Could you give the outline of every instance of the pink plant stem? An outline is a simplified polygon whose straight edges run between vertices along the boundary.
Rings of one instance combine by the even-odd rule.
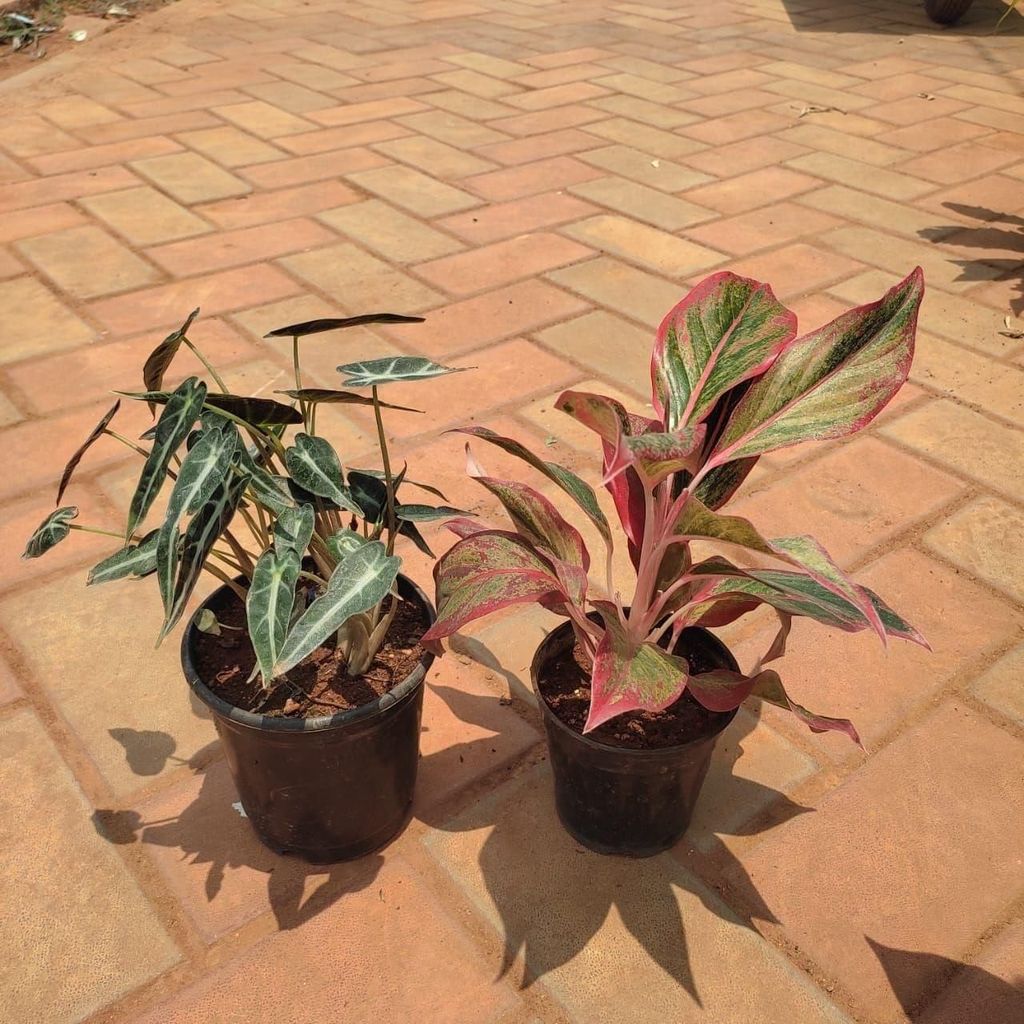
[[[634,643],[641,642],[645,631],[644,626],[654,594],[660,562],[657,552],[661,547],[663,524],[659,515],[662,505],[661,494],[663,487],[652,490],[644,489],[645,507],[645,525],[637,574],[637,582],[629,615],[628,630]]]

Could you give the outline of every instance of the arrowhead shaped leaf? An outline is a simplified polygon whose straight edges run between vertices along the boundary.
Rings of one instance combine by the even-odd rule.
[[[101,419],[93,429],[87,438],[71,457],[64,468],[59,485],[55,504],[59,505],[64,492],[76,468],[87,451],[103,433],[120,408],[120,400],[117,400],[111,408]]]
[[[842,437],[857,431],[876,416],[906,380],[912,359],[917,316],[924,288],[922,271],[918,268],[878,301],[852,310],[789,346],[761,378],[755,381],[734,410],[706,465],[711,468],[733,460],[777,450],[803,441]]]
[[[91,569],[87,579],[87,585],[93,585],[117,580],[131,576],[138,578],[149,574],[156,570],[158,530],[153,530],[136,545],[129,545],[109,556]]]
[[[256,562],[246,601],[248,633],[256,655],[265,686],[270,684],[290,622],[295,599],[295,589],[300,569],[301,554],[291,547],[279,552],[272,548],[264,552]]]
[[[604,621],[605,631],[596,651],[591,680],[591,702],[588,718],[583,730],[584,735],[611,719],[626,712],[641,709],[652,711],[664,710],[678,699],[687,685],[689,666],[684,658],[670,654],[655,644],[646,641],[636,645],[630,641],[620,622],[615,607],[606,602],[592,602]]]
[[[471,621],[513,604],[555,597],[565,598],[565,592],[551,565],[520,537],[510,532],[493,530],[475,533],[453,546],[435,565],[437,619],[423,639],[429,643],[449,635]]]
[[[574,473],[555,463],[542,460],[516,441],[498,434],[484,427],[475,426],[459,428],[455,431],[483,439],[512,455],[523,460],[554,482],[575,501],[597,528],[604,540],[611,542],[611,534],[608,521],[600,507],[593,489]]]
[[[325,439],[300,432],[294,439],[294,445],[286,450],[285,461],[289,472],[297,484],[312,495],[329,499],[339,506],[361,516],[362,510],[342,483],[342,470],[340,461],[332,446]]]
[[[275,393],[286,395],[292,399],[311,404],[353,404],[367,406],[372,406],[374,402],[372,397],[361,395],[355,392],[314,388],[301,388],[275,391]],[[423,411],[377,400],[381,408],[417,413]]]
[[[314,531],[315,521],[315,513],[312,505],[304,504],[292,509],[286,509],[278,515],[273,527],[274,547],[280,552],[292,551],[301,559],[309,545]]]
[[[50,513],[34,532],[30,538],[22,555],[24,559],[38,558],[67,537],[70,532],[69,522],[78,517],[78,508],[74,506],[66,506],[57,509]]]
[[[399,324],[424,322],[424,317],[385,313],[359,315],[347,318],[327,318],[308,321],[276,329],[267,333],[264,337],[302,337],[334,330],[372,324]]]
[[[387,555],[383,544],[374,540],[343,558],[332,574],[325,592],[313,601],[290,629],[271,674],[276,678],[295,666],[339,629],[349,617],[374,607],[388,594],[396,578],[401,562],[399,558]]]
[[[357,470],[350,470],[347,477],[351,497],[357,506],[358,512],[367,522],[374,524],[381,522],[385,513],[387,502],[387,488],[383,479],[374,475],[370,475]]]
[[[344,364],[337,367],[338,372],[344,375],[343,385],[347,387],[375,387],[389,383],[418,381],[463,371],[469,368],[463,367],[455,368],[443,366],[423,357],[405,356],[395,356]]]
[[[736,384],[763,373],[796,336],[797,316],[780,303],[768,285],[726,272],[713,274],[694,288],[665,318],[659,328],[653,352],[651,370],[654,404],[669,431],[701,421],[710,411],[716,400]]]
[[[249,488],[254,498],[277,516],[296,507],[296,502],[289,491],[287,481],[273,475],[255,461],[251,452],[243,448],[239,465],[249,476]]]
[[[206,385],[192,377],[183,382],[169,397],[156,425],[156,431],[150,453],[145,462],[137,487],[130,504],[126,537],[131,536],[150,508],[164,482],[171,458],[184,442],[200,413],[206,394]]]
[[[182,326],[165,338],[148,356],[143,368],[143,384],[147,391],[161,391],[165,373],[176,354],[189,329],[200,311],[197,307],[188,316]],[[150,400],[149,404],[151,413],[155,412],[155,402]]]

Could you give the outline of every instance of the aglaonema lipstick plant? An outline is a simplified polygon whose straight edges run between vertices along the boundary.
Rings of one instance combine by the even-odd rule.
[[[295,387],[279,392],[285,400],[234,395],[188,335],[198,310],[151,352],[143,367],[144,392],[121,392],[121,397],[147,403],[157,422],[137,443],[110,428],[122,401],[117,401],[67,463],[56,495],[57,506],[82,458],[99,439],[111,437],[141,457],[140,475],[120,534],[75,523],[76,506],[60,506],[44,520],[29,540],[23,557],[38,558],[77,529],[119,537],[121,546],[89,572],[89,585],[154,575],[164,607],[161,641],[181,618],[203,572],[213,575],[245,602],[247,627],[265,694],[315,649],[336,637],[351,676],[364,674],[383,643],[399,606],[394,585],[402,562],[393,552],[399,534],[431,554],[415,523],[445,518],[460,511],[450,507],[402,502],[398,489],[413,486],[444,499],[436,488],[406,479],[406,469],[393,470],[382,420],[382,409],[407,409],[380,400],[378,391],[389,383],[429,379],[457,371],[420,357],[396,356],[341,365],[342,390],[303,386],[299,349],[314,334],[372,324],[420,322],[423,318],[381,313],[289,325],[267,336],[291,339]],[[317,410],[325,404],[371,407],[376,422],[381,469],[347,469],[331,442],[317,431]],[[189,348],[208,370],[210,383],[191,376],[171,391],[163,387],[164,377],[181,347]],[[147,529],[147,519],[161,490],[170,492],[159,524]]]
[[[480,426],[462,430],[525,461],[568,495],[596,527],[606,547],[605,593],[591,596],[590,557],[580,533],[542,493],[522,483],[488,477],[469,454],[469,473],[502,503],[514,528],[496,529],[463,517],[447,524],[461,538],[435,566],[438,618],[424,639],[433,645],[475,619],[518,602],[537,602],[571,620],[579,648],[591,668],[591,703],[584,733],[627,711],[667,709],[687,689],[706,709],[729,712],[751,696],[792,711],[814,731],[839,730],[860,742],[851,722],[812,713],[790,698],[777,671],[763,667],[783,654],[793,616],[804,616],[848,632],[868,630],[926,645],[922,637],[874,592],[850,579],[817,541],[806,535],[766,537],[747,519],[720,511],[763,454],[803,442],[845,437],[869,424],[907,380],[924,280],[919,267],[878,301],[852,309],[825,326],[798,338],[796,315],[779,302],[768,285],[728,273],[716,273],[694,288],[662,321],[654,344],[651,366],[653,417],[632,413],[610,397],[569,390],[560,395],[555,406],[597,434],[603,453],[603,485],[610,491],[635,572],[631,598],[612,578],[613,534],[593,489],[579,476]],[[673,652],[684,627],[722,627],[764,604],[773,607],[781,624],[772,644],[748,674],[719,669],[692,675],[686,659]],[[730,553],[697,558],[692,547],[698,542],[721,546]]]

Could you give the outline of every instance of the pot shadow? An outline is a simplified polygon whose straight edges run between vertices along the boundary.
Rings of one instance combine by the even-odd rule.
[[[990,249],[999,254],[981,259],[957,259],[949,261],[962,269],[956,281],[986,283],[992,281],[990,270],[1000,270],[998,281],[1009,282],[1016,293],[1009,301],[1010,310],[1017,316],[1024,314],[1024,216],[1014,213],[1006,213],[979,206],[947,201],[944,206],[957,214],[978,221],[977,226],[963,225],[940,225],[920,230],[918,234],[929,241],[940,242],[948,246],[978,249]]]
[[[649,957],[700,1006],[701,1000],[691,967],[684,917],[698,908],[755,931],[755,920],[778,923],[742,866],[717,835],[754,835],[809,810],[766,786],[730,774],[743,752],[742,741],[757,720],[749,715],[737,717],[729,743],[720,743],[723,752],[714,759],[704,791],[709,798],[724,789],[732,801],[761,808],[757,817],[727,822],[701,802],[694,817],[702,819],[701,846],[715,861],[713,889],[682,865],[695,852],[685,837],[675,851],[642,860],[598,855],[584,848],[565,832],[555,814],[552,781],[546,764],[539,765],[489,793],[465,811],[452,818],[436,808],[417,809],[416,816],[437,832],[426,841],[440,864],[462,877],[478,873],[494,908],[492,918],[503,934],[503,952],[497,977],[506,977],[522,956],[520,987],[524,989],[580,956],[613,914]],[[487,707],[498,697],[478,697],[434,685],[453,713],[468,724],[483,725]],[[489,652],[479,652],[485,665],[496,664]],[[469,863],[467,867],[467,848],[477,849]],[[481,838],[468,835],[479,830],[486,833]],[[486,739],[464,745],[488,744]]]
[[[909,1020],[916,1024],[1018,1024],[1024,1020],[1024,965],[1020,968],[1014,981],[1008,981],[978,967],[935,954],[892,948],[865,936],[867,942],[879,960],[896,997]],[[927,988],[938,993],[933,999],[923,1002],[920,995],[924,984],[923,979],[927,979]]]
[[[148,804],[151,817],[134,810],[97,809],[92,816],[93,826],[107,841],[121,846],[138,842],[153,849],[152,855],[175,888],[195,886],[191,872],[180,865],[209,865],[201,884],[206,903],[197,926],[208,934],[220,930],[221,914],[234,914],[240,904],[254,912],[230,923],[233,928],[260,914],[268,904],[281,931],[296,928],[325,910],[347,894],[371,886],[385,860],[378,853],[355,861],[332,865],[312,865],[297,857],[279,856],[261,844],[237,804],[238,798],[226,764],[222,759],[209,763],[219,744],[214,741],[186,762],[199,782],[198,794],[181,809],[169,805],[178,789],[169,795],[161,794]],[[167,736],[160,749],[174,748],[174,738]],[[262,875],[266,876],[266,897],[261,896]],[[186,904],[192,902],[193,893],[189,892]],[[134,730],[110,730],[124,734]],[[219,897],[224,906],[216,906]]]

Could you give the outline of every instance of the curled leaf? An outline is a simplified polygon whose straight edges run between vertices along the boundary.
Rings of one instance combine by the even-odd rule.
[[[270,331],[265,336],[266,338],[283,337],[302,337],[334,330],[372,324],[400,324],[424,322],[425,317],[386,313],[361,314],[347,318],[331,318],[317,319],[287,326]]]
[[[59,505],[64,492],[76,468],[87,451],[104,432],[109,424],[120,408],[120,399],[118,399],[92,430],[86,439],[70,458],[63,471],[59,485],[55,504]]]
[[[67,537],[70,531],[69,522],[78,516],[78,508],[74,506],[65,506],[57,509],[50,513],[44,521],[39,525],[30,538],[22,555],[24,559],[38,558]]]

